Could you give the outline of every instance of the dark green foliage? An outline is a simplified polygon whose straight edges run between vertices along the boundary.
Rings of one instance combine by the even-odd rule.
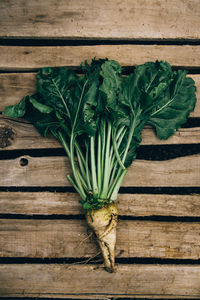
[[[85,63],[82,67],[84,74],[79,77],[75,72],[64,67],[54,68],[47,67],[40,69],[37,75],[37,86],[35,95],[25,97],[17,104],[6,108],[3,114],[15,118],[22,117],[33,123],[40,133],[45,136],[50,131],[62,144],[71,162],[73,177],[67,176],[82,198],[81,202],[85,210],[102,207],[107,203],[116,200],[118,190],[128,167],[136,157],[136,150],[141,141],[141,132],[145,124],[150,124],[155,128],[158,138],[167,139],[186,121],[189,114],[194,108],[196,101],[194,81],[186,75],[185,71],[173,71],[168,63],[163,61],[149,62],[136,67],[134,73],[127,76],[121,76],[122,69],[118,62],[106,59],[97,60],[93,59],[91,64]]]
[[[194,109],[196,101],[195,93],[196,89],[194,85],[194,81],[190,78],[185,76],[187,72],[183,71],[172,72],[170,83],[161,94],[160,100],[158,104],[154,108],[152,112],[148,123],[154,126],[157,134],[160,139],[168,139],[181,125],[185,123],[188,117],[190,112]]]
[[[9,116],[13,118],[17,118],[24,117],[26,110],[26,97],[24,97],[20,102],[15,105],[9,106],[6,107],[3,113],[5,114],[3,115]]]

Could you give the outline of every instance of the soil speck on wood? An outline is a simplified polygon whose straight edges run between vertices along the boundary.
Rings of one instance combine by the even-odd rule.
[[[11,141],[9,141],[14,139],[14,133],[11,128],[9,128],[5,126],[4,127],[0,127],[0,148],[4,148],[10,145],[11,145]]]

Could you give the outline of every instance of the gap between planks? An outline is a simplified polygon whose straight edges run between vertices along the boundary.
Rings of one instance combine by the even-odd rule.
[[[177,298],[181,299],[188,298],[195,298],[199,299],[200,295],[200,287],[199,283],[200,273],[200,266],[180,265],[117,265],[117,272],[110,274],[97,265],[71,265],[65,264],[61,265],[57,264],[33,264],[26,264],[22,265],[16,264],[10,265],[2,264],[0,267],[0,295],[6,297],[35,297],[40,298],[45,297],[79,298],[88,297],[91,299],[99,299],[107,297],[121,297],[125,295],[126,298],[136,296],[140,297],[161,298],[165,297],[170,298]]]

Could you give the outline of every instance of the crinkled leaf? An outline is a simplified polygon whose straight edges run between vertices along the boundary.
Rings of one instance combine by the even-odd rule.
[[[148,123],[155,127],[157,135],[160,139],[166,139],[170,137],[181,125],[185,123],[188,117],[190,112],[194,109],[196,101],[195,93],[196,89],[194,82],[192,78],[186,77],[186,71],[178,71],[172,73],[171,77],[171,81],[167,89],[162,93],[160,97],[159,102],[154,108]]]
[[[75,88],[75,94],[74,101],[78,103],[77,108],[75,111],[75,122],[73,126],[75,133],[79,135],[85,133],[89,136],[95,136],[98,125],[98,112],[97,105],[98,107],[99,85],[100,77],[101,63],[99,64],[95,59],[90,67],[86,62],[87,70],[85,75],[79,77],[79,84],[77,88]]]
[[[69,119],[72,118],[74,114],[77,107],[76,105],[77,103],[73,99],[75,86],[77,86],[78,79],[76,75],[73,71],[64,67],[54,68],[47,67],[49,68],[44,68],[40,69],[37,75],[37,92],[41,94],[44,100],[44,104],[52,107],[62,115],[65,114]]]
[[[100,91],[101,91],[105,94],[106,98],[106,106],[109,110],[110,108],[114,109],[116,105],[117,101],[117,97],[121,86],[121,81],[122,81],[120,76],[122,69],[120,65],[115,61],[111,60],[112,61],[107,61],[102,65],[102,69],[100,73],[103,81],[101,86],[100,87]]]
[[[98,124],[97,121],[97,112],[98,88],[99,82],[97,81],[93,81],[91,85],[85,94],[83,100],[82,112],[82,116],[84,124],[85,129],[90,136],[94,136],[96,132]]]
[[[107,61],[109,60],[107,59],[97,59],[97,61],[94,57],[89,65],[87,61],[85,61],[85,64],[81,64],[81,67],[83,71],[85,74],[86,79],[90,80],[88,81],[93,81],[93,79],[99,77],[99,76],[101,69],[102,65]]]
[[[85,74],[85,80],[82,79],[82,86],[87,80],[87,84],[83,98],[81,110],[82,120],[83,122],[82,127],[86,133],[90,136],[94,136],[99,125],[100,116],[114,116],[115,112],[112,108],[116,108],[114,101],[116,105],[116,94],[118,90],[118,84],[116,81],[117,77],[120,78],[117,73],[122,70],[117,62],[100,59],[101,60],[92,60],[91,65],[88,65],[86,61],[84,68]],[[116,84],[114,95],[108,95],[107,92],[113,91],[112,90]],[[109,91],[109,85],[112,84],[112,87]],[[112,83],[113,79],[115,82]]]
[[[141,131],[147,122],[155,127],[158,137],[166,139],[185,122],[189,114],[193,109],[196,101],[194,81],[186,76],[186,72],[181,71],[173,72],[168,62],[149,62],[136,67],[134,73],[126,77],[121,76],[121,66],[115,61],[93,59],[90,65],[86,62],[83,68],[84,74],[78,77],[73,71],[63,67],[57,68],[43,68],[39,70],[37,77],[37,86],[36,95],[24,97],[18,104],[6,108],[4,114],[13,117],[23,117],[33,123],[40,133],[44,135],[50,132],[70,148],[70,154],[80,156],[81,162],[80,166],[82,175],[78,176],[79,169],[75,167],[76,161],[72,165],[76,183],[82,190],[91,176],[90,170],[86,173],[85,166],[91,167],[91,156],[89,150],[90,137],[95,135],[95,156],[93,163],[102,161],[101,167],[106,167],[101,173],[105,175],[111,174],[114,176],[120,172],[120,167],[128,167],[136,157],[136,150],[141,141]],[[104,205],[99,196],[95,196],[86,189],[87,200],[82,202],[84,209],[98,208]],[[106,131],[111,128],[112,135],[110,142],[116,142],[110,148],[111,152],[108,156],[106,144],[108,146]],[[107,159],[112,158],[116,171],[111,170],[106,173],[109,168],[104,156],[106,152]],[[101,136],[101,140],[96,139],[99,131]],[[103,146],[97,148],[99,140]],[[98,156],[99,148],[103,152]],[[98,172],[102,168],[96,168]],[[85,181],[84,175],[88,176]],[[67,153],[69,149],[65,146]],[[84,163],[84,154],[86,159]],[[95,168],[93,164],[93,173]]]
[[[122,83],[122,87],[120,90],[119,98],[119,102],[121,106],[127,108],[127,113],[129,116],[130,122],[130,126],[134,124],[134,129],[130,145],[125,162],[125,167],[129,166],[136,156],[136,150],[139,145],[141,141],[141,132],[145,124],[148,120],[154,107],[160,100],[160,98],[167,89],[170,83],[171,78],[170,77],[172,71],[170,66],[167,62],[159,61],[161,62],[149,62],[142,65],[136,66],[134,73],[124,78]],[[126,147],[128,136],[128,132],[125,137],[121,146],[122,149]]]
[[[130,114],[135,115],[139,106],[143,111],[143,115],[151,110],[153,106],[163,92],[168,86],[170,82],[171,67],[167,62],[159,61],[161,62],[156,62],[150,62],[140,65],[136,67],[134,73],[130,75],[126,78],[124,78],[121,91],[120,92],[119,99],[120,103],[126,106],[130,109]]]
[[[100,102],[101,106],[100,110],[102,115],[111,121],[114,127],[118,129],[118,126],[129,126],[130,121],[128,117],[127,108],[123,106],[119,102],[119,94],[122,87],[123,79],[121,75],[122,69],[118,62],[111,60],[112,61],[107,61],[102,65],[102,69],[100,73],[102,78],[102,83],[99,89],[100,90],[101,100]]]

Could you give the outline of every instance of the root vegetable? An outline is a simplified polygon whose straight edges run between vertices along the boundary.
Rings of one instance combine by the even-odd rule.
[[[66,176],[81,197],[81,203],[86,214],[86,218],[89,225],[95,233],[104,258],[105,268],[110,272],[114,272],[114,249],[116,240],[117,208],[113,202],[117,200],[117,195],[128,168],[136,157],[136,150],[141,141],[141,132],[145,124],[151,124],[154,128],[159,139],[168,139],[187,119],[190,112],[194,109],[196,101],[194,80],[186,76],[186,71],[181,70],[173,71],[170,65],[165,61],[148,62],[135,68],[134,73],[127,76],[121,76],[122,68],[116,61],[105,59],[93,60],[90,65],[86,62],[82,67],[83,75],[79,76],[72,70],[63,67],[55,68],[47,67],[40,69],[37,75],[37,89],[34,95],[25,97],[16,105],[6,107],[4,115],[16,118],[22,117],[33,123],[40,133],[45,136],[49,133],[53,134],[63,146],[71,164],[72,174]]]
[[[91,229],[92,229],[96,236],[97,241],[101,250],[104,260],[104,265],[106,270],[111,273],[115,271],[115,266],[114,268],[115,261],[115,257],[114,253],[116,241],[116,231],[118,212],[117,204],[113,203],[105,206],[103,208],[97,209],[96,210],[92,209],[90,212],[86,214],[86,219],[87,223]]]

